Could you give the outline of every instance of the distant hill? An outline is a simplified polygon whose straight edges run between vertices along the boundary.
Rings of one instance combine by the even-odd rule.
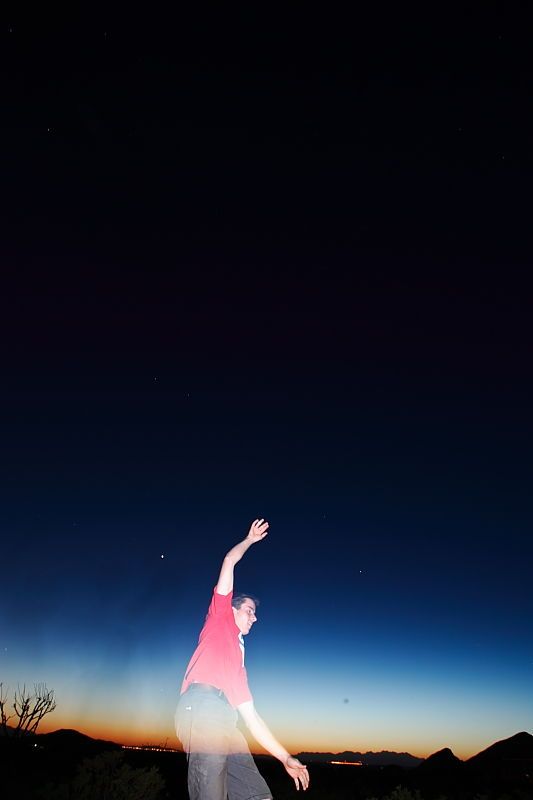
[[[464,762],[455,755],[450,748],[444,748],[429,756],[417,767],[417,771],[424,772],[450,771],[459,769],[464,766]]]
[[[477,772],[507,778],[523,777],[533,773],[533,735],[522,731],[507,739],[497,742],[466,761],[459,759],[450,748],[444,748],[432,754],[425,759],[421,759],[404,752],[398,753],[393,751],[367,752],[344,751],[340,753],[324,752],[301,752],[298,757],[306,763],[328,763],[332,761],[360,762],[366,766],[397,766],[407,769],[414,769],[420,777],[432,774],[441,774],[458,775],[464,770],[466,774]]]
[[[497,742],[465,761],[458,759],[449,748],[445,748],[431,755],[418,767],[412,773],[413,780],[417,787],[424,790],[438,782],[443,791],[450,791],[451,787],[466,786],[481,792],[497,786],[505,787],[510,784],[533,787],[533,735],[522,732]]]
[[[365,766],[399,766],[408,769],[412,769],[422,763],[423,759],[416,757],[404,752],[399,753],[392,751],[383,751],[377,752],[369,751],[365,753],[350,751],[346,751],[339,753],[331,753],[303,752],[298,754],[298,758],[307,763],[328,763],[332,761],[361,762]]]
[[[533,759],[533,735],[526,732],[520,732],[506,739],[498,741],[476,755],[467,760],[465,763],[471,767],[486,766],[502,760],[513,759]]]
[[[72,753],[79,752],[90,754],[95,754],[107,750],[121,750],[121,745],[113,742],[99,739],[95,739],[72,729],[61,729],[47,734],[35,734],[35,742],[49,750],[59,750]]]
[[[526,732],[520,732],[504,740],[500,740],[466,761],[465,765],[468,771],[506,778],[528,777],[533,774],[533,735]]]
[[[365,766],[381,767],[386,766],[395,766],[411,770],[416,768],[416,773],[445,772],[455,772],[463,768],[470,773],[480,772],[496,775],[510,775],[533,774],[533,735],[526,732],[520,732],[506,739],[498,741],[464,762],[455,756],[450,748],[444,748],[423,759],[414,756],[406,752],[385,751],[375,752],[344,751],[339,753],[327,752],[300,752],[297,756],[307,763],[328,763],[332,761],[361,762]],[[92,755],[108,750],[119,750],[123,746],[111,741],[96,739],[72,729],[61,729],[47,734],[27,734],[27,738],[49,751],[59,751],[73,755],[85,754]]]
[[[444,748],[422,760],[405,752],[386,751],[376,752],[300,752],[299,757],[313,768],[313,782],[317,795],[342,798],[357,796],[359,790],[367,792],[366,796],[383,797],[400,784],[410,791],[418,791],[423,798],[444,796],[466,800],[479,796],[496,797],[511,796],[513,791],[522,792],[515,797],[533,797],[533,735],[522,732],[507,739],[499,741],[464,762],[457,758],[449,748]],[[0,738],[0,759],[3,763],[2,797],[33,797],[35,788],[49,783],[59,785],[72,779],[83,760],[123,748],[120,744],[90,737],[77,731],[64,729],[45,734],[29,735],[13,743],[6,737]],[[127,750],[123,757],[130,766],[143,769],[157,767],[167,784],[171,798],[182,798],[186,784],[186,760],[181,752],[170,755],[164,751]],[[259,756],[262,772],[275,789],[274,796],[283,794],[285,784],[276,782],[281,779],[274,758]],[[361,762],[363,768],[330,765],[332,761]]]

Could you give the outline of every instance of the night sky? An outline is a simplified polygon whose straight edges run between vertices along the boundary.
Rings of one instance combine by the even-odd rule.
[[[406,750],[421,757],[448,745],[461,758],[530,726],[533,711],[532,554],[531,188],[533,174],[532,65],[528,19],[481,6],[476,14],[431,19],[381,7],[375,18],[312,17],[306,4],[279,13],[250,8],[132,19],[89,11],[86,18],[10,17],[0,30],[4,82],[2,103],[1,472],[2,602],[0,608],[0,679],[11,687],[43,681],[56,691],[58,706],[41,730],[67,727],[122,742],[176,743],[172,721],[182,676],[203,622],[221,560],[257,516],[270,520],[270,533],[237,566],[236,587],[260,596],[259,620],[247,641],[248,673],[257,708],[286,747],[297,750]]]

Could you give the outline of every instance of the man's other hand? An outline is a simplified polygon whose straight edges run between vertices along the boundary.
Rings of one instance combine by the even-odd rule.
[[[308,787],[310,782],[307,766],[303,764],[296,758],[292,756],[289,756],[284,764],[284,766],[287,772],[294,781],[297,789],[298,791],[301,787],[305,791]]]

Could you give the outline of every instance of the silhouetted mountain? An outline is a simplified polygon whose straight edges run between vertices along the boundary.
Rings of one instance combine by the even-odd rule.
[[[456,757],[450,748],[444,748],[427,757],[417,768],[417,771],[424,772],[431,772],[455,770],[464,767],[464,763],[460,758]]]
[[[445,748],[422,760],[407,753],[383,752],[299,753],[300,758],[312,766],[312,780],[316,796],[334,797],[340,800],[350,797],[382,797],[390,793],[400,784],[412,792],[419,791],[425,800],[445,796],[452,800],[473,800],[481,795],[492,799],[505,797],[533,798],[533,735],[520,733],[495,744],[465,762],[457,758],[449,748]],[[47,734],[31,735],[20,740],[0,739],[0,760],[3,764],[2,797],[34,798],[44,785],[67,786],[86,757],[93,757],[110,750],[118,750],[121,746],[113,742],[95,739],[73,730],[60,730]],[[177,800],[186,795],[187,763],[183,752],[157,752],[128,750],[124,755],[125,762],[133,768],[149,769],[156,765],[165,780],[169,791],[168,797]],[[273,757],[259,755],[260,768],[276,796],[282,797],[286,791],[286,777]],[[366,768],[335,767],[330,761],[360,761]]]
[[[3,766],[2,775],[2,797],[24,800],[37,797],[44,786],[51,785],[59,786],[72,780],[79,766],[84,759],[97,757],[111,751],[121,751],[121,745],[111,742],[95,739],[73,730],[59,730],[46,734],[28,734],[22,737],[7,736],[0,739],[0,762]]]
[[[405,752],[399,753],[392,751],[381,751],[376,753],[371,751],[365,753],[350,751],[345,751],[340,753],[331,753],[303,752],[298,754],[298,757],[306,763],[328,763],[332,761],[361,762],[365,766],[399,766],[407,769],[411,769],[419,765],[424,760]]]
[[[533,736],[526,732],[520,732],[508,738],[495,743],[466,761],[465,765],[468,771],[474,773],[482,773],[488,776],[498,777],[506,780],[520,778],[528,778],[533,775]]]
[[[99,739],[95,739],[72,729],[61,729],[47,734],[36,734],[35,739],[37,744],[49,750],[61,750],[62,752],[79,753],[90,755],[96,754],[106,750],[117,750],[121,749],[121,745],[113,742]]]
[[[5,726],[1,725],[0,728],[0,738],[14,738],[18,736],[22,738],[33,735],[25,731],[20,731],[14,727],[9,725]]]
[[[476,755],[467,760],[466,764],[471,767],[486,766],[504,759],[533,759],[533,735],[526,732],[520,732],[506,739],[498,741]]]
[[[409,788],[418,790],[425,799],[443,795],[450,798],[465,797],[469,795],[462,795],[460,791],[463,787],[463,778],[465,773],[464,762],[455,756],[450,748],[444,748],[427,757],[418,767],[410,772]]]

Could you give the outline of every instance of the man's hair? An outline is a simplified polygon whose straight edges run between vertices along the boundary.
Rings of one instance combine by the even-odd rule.
[[[232,598],[231,605],[237,610],[239,610],[246,599],[252,600],[255,604],[256,608],[258,607],[260,602],[259,599],[252,594],[248,593],[235,593]]]

